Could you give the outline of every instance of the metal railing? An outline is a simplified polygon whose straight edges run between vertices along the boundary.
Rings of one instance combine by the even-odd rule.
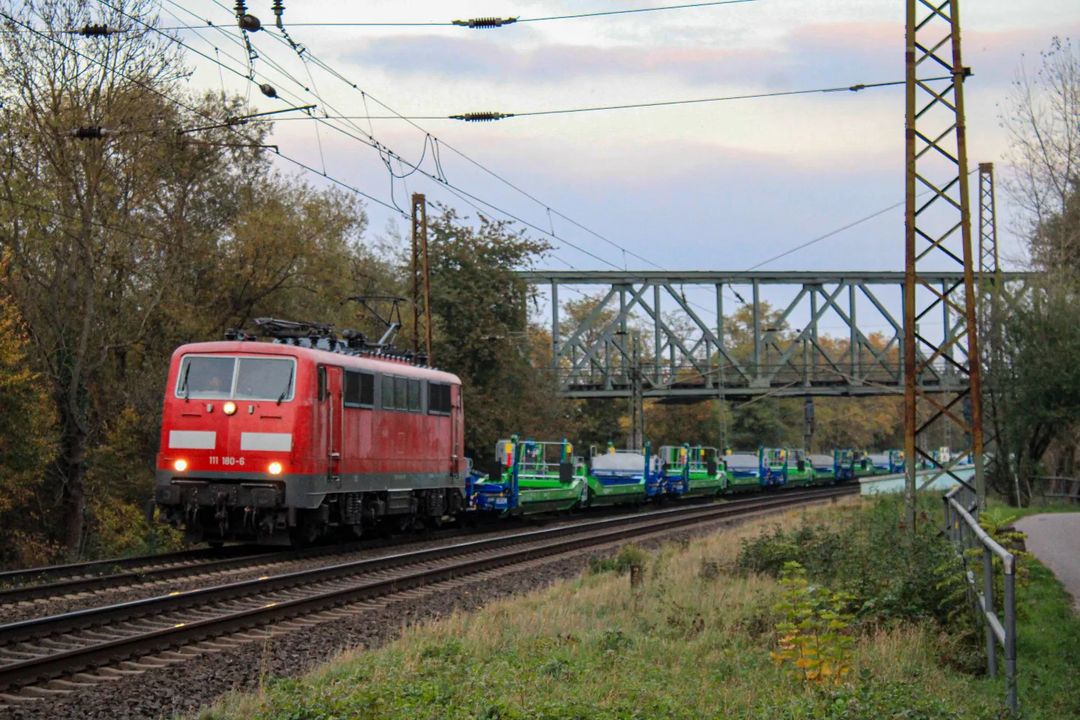
[[[970,587],[969,593],[978,612],[983,616],[985,630],[988,676],[997,676],[997,644],[1001,642],[1004,652],[1004,668],[1006,687],[1006,703],[1013,714],[1018,711],[1016,654],[1016,609],[1015,590],[1016,558],[982,529],[973,515],[977,507],[973,493],[962,485],[944,495],[945,534],[953,543],[964,565],[966,579]],[[995,555],[1000,561],[1000,567],[1003,577],[1004,620],[995,611]],[[982,590],[979,589],[979,579],[969,561],[980,555],[982,560]]]
[[[1032,500],[1039,499],[1044,503],[1061,502],[1080,502],[1080,479],[1071,477],[1051,476],[1041,476],[1033,478],[1032,488]]]

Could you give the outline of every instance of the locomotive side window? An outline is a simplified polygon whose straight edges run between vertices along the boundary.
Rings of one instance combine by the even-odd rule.
[[[429,391],[429,395],[428,410],[429,414],[449,414],[451,410],[451,389],[449,385],[429,383],[428,387]]]
[[[346,371],[344,380],[345,384],[344,391],[344,404],[349,407],[371,407],[374,403],[374,374],[352,371]]]
[[[319,401],[324,401],[327,397],[327,379],[326,368],[323,366],[318,366],[317,379],[318,385],[317,392]]]
[[[392,409],[396,408],[394,393],[394,377],[383,375],[381,378],[381,407],[384,409]]]
[[[407,378],[395,377],[394,380],[395,388],[394,392],[395,398],[395,408],[404,411],[408,410],[407,383]]]
[[[418,412],[421,410],[420,401],[420,395],[421,385],[419,380],[409,379],[407,392],[408,394],[408,410],[411,412]]]

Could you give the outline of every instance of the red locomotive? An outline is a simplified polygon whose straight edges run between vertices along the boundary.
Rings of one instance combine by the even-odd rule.
[[[357,536],[388,520],[404,526],[455,514],[463,507],[467,470],[463,454],[463,417],[460,382],[456,376],[371,350],[361,336],[338,339],[326,326],[259,320],[274,341],[264,342],[234,331],[226,341],[183,345],[173,353],[167,382],[154,499],[168,521],[184,526],[194,538],[218,543],[228,539],[247,539],[267,543],[310,542],[337,527]]]

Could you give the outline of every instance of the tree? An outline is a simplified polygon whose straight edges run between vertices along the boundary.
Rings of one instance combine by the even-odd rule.
[[[1042,460],[1055,441],[1073,444],[1077,429],[1080,425],[1080,365],[1074,361],[1080,351],[1080,286],[1059,281],[1035,288],[1027,299],[1013,307],[1004,324],[1004,366],[997,368],[996,399],[999,442],[1004,461],[996,480],[997,487],[1020,503],[1030,491],[1026,486],[1030,478],[1043,472]]]
[[[0,280],[29,329],[32,363],[47,384],[58,427],[57,456],[45,481],[61,501],[49,523],[72,556],[84,548],[98,513],[125,519],[149,492],[168,354],[181,342],[217,338],[225,327],[239,326],[262,314],[346,323],[353,315],[341,302],[378,265],[361,243],[367,221],[360,203],[351,195],[316,189],[276,173],[260,145],[269,127],[252,122],[239,129],[222,121],[249,113],[241,100],[183,96],[177,84],[185,69],[175,46],[131,18],[153,24],[153,0],[128,0],[93,10],[73,0],[0,1],[5,12],[17,20],[0,26],[0,247],[8,256]],[[65,31],[94,22],[126,30],[104,38],[82,39]],[[106,129],[102,139],[74,139],[75,128]],[[87,507],[87,487],[94,489],[95,505]],[[112,501],[126,505],[123,513],[107,506]]]
[[[1013,169],[1006,186],[1013,200],[1023,212],[1021,233],[1028,237],[1031,257],[1037,266],[1048,271],[1066,269],[1071,272],[1080,271],[1080,155],[1080,51],[1069,38],[1054,37],[1048,50],[1041,53],[1041,63],[1033,75],[1022,67],[1001,120],[1010,137],[1009,160]]]
[[[514,271],[528,267],[549,248],[548,244],[511,230],[508,224],[481,216],[475,226],[449,208],[442,207],[437,215],[428,216],[433,320],[436,330],[433,351],[438,365],[461,376],[467,420],[465,435],[467,451],[481,464],[492,459],[495,441],[516,432],[536,436],[564,432],[570,409],[557,397],[550,372],[536,369],[530,361],[527,321],[529,287]]]
[[[60,428],[60,474],[66,546],[74,555],[83,541],[87,455],[94,428],[90,417],[95,381],[114,353],[136,341],[142,324],[157,302],[153,281],[163,268],[138,218],[146,200],[160,189],[154,169],[160,160],[161,145],[145,134],[158,108],[157,93],[170,89],[183,69],[169,45],[135,29],[79,45],[50,42],[66,30],[91,23],[88,7],[54,0],[5,3],[5,12],[24,24],[6,23],[0,31],[0,87],[5,109],[0,130],[5,167],[3,177],[7,225],[3,242],[11,257],[5,281],[25,317],[51,388]],[[71,137],[74,128],[101,127],[126,129],[111,142],[77,142]],[[127,0],[120,9],[138,16],[148,16],[150,0]],[[111,27],[132,25],[117,12],[106,9],[97,20]],[[128,75],[141,79],[137,85],[123,79]],[[25,27],[46,27],[40,35]],[[139,305],[125,301],[137,294]]]
[[[51,459],[55,440],[55,423],[43,378],[33,370],[31,362],[32,349],[29,338],[16,306],[6,294],[0,293],[0,566],[38,564],[50,561],[56,552],[45,531],[45,490],[42,470]]]
[[[1062,467],[1071,469],[1080,425],[1080,376],[1076,374],[1075,354],[1080,347],[1078,303],[1080,288],[1080,122],[1080,50],[1068,39],[1054,38],[1033,75],[1022,67],[1001,120],[1009,133],[1012,171],[1006,187],[1023,214],[1020,231],[1027,239],[1031,262],[1045,274],[1020,298],[1009,298],[1007,288],[998,289],[1010,310],[1000,318],[1000,330],[990,337],[1001,344],[992,347],[987,389],[996,446],[991,465],[991,482],[996,489],[1020,504],[1030,492],[1030,479],[1041,472],[1050,451],[1057,446]]]

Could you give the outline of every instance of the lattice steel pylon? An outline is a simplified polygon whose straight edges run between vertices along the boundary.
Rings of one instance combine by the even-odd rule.
[[[999,272],[999,256],[997,242],[996,208],[993,163],[980,163],[978,167],[979,190],[979,264],[980,282],[986,283],[995,280]]]
[[[924,488],[944,474],[969,487],[971,483],[955,470],[965,452],[945,459],[919,447],[919,439],[937,421],[954,424],[965,433],[974,463],[974,486],[980,508],[985,505],[985,480],[983,472],[982,405],[965,129],[963,84],[970,71],[962,65],[958,0],[906,0],[906,203],[904,325],[905,435],[907,525],[914,530],[916,517],[917,469],[923,461],[935,470],[920,485]],[[932,370],[955,374],[966,381],[964,389],[952,395],[938,396],[925,392],[918,380],[921,375]],[[949,286],[937,286],[923,279],[924,272],[961,269],[962,280]],[[944,319],[940,334],[932,323],[939,311]],[[942,80],[919,79],[939,76],[943,68],[949,76]]]

